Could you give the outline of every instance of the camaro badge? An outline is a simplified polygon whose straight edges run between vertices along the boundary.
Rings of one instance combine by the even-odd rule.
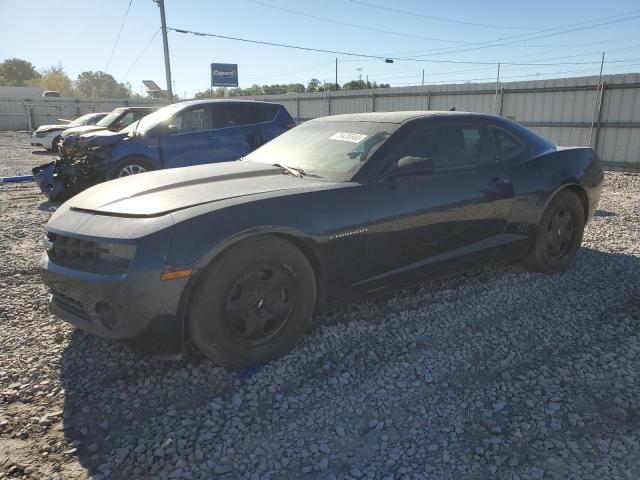
[[[329,240],[335,240],[354,236],[368,232],[368,228],[363,228],[357,230],[347,231],[335,234],[329,236]]]

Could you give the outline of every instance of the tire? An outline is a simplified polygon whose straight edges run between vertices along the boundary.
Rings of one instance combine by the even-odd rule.
[[[60,136],[56,136],[52,142],[52,145],[50,151],[54,152],[55,153],[59,153],[58,143],[60,140]]]
[[[132,157],[127,159],[126,159],[117,165],[113,170],[111,175],[111,179],[114,179],[146,172],[149,171],[155,170],[154,164],[142,157]]]
[[[282,356],[291,350],[302,333],[311,325],[316,299],[316,285],[314,271],[303,253],[287,240],[273,235],[265,235],[248,239],[227,250],[202,274],[191,298],[187,325],[189,338],[203,354],[223,366],[234,369],[260,365]]]
[[[585,223],[585,213],[582,203],[576,194],[567,190],[558,193],[552,200],[545,210],[537,227],[534,240],[530,250],[525,258],[525,265],[532,270],[547,273],[555,273],[563,270],[573,263],[582,241]]]

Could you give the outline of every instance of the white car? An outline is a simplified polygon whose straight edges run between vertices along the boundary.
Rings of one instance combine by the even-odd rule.
[[[100,112],[98,113],[92,113],[84,115],[69,123],[63,124],[45,125],[38,127],[32,135],[30,144],[33,146],[40,146],[52,151],[57,151],[61,133],[65,130],[75,127],[95,124],[107,115],[107,112]]]

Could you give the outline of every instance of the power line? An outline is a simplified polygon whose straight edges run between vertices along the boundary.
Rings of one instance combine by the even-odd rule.
[[[393,35],[420,39],[465,45],[469,44],[468,42],[445,39],[439,38],[427,37],[420,35],[385,30],[377,28],[345,22],[329,18],[306,13],[277,6],[258,0],[246,0],[252,3],[260,5],[269,8],[313,19],[336,24],[349,27],[381,33]]]
[[[105,68],[105,72],[107,72],[109,68],[111,61],[117,46],[124,26],[132,4],[133,0],[130,0],[123,19],[114,44],[112,50]]]
[[[520,30],[541,30],[540,28],[532,27],[518,27],[501,25],[489,24],[470,22],[446,18],[427,15],[398,9],[375,4],[359,0],[349,0],[353,3],[401,14],[402,14],[444,22],[466,25],[501,29]]]
[[[264,45],[308,51],[313,51],[323,53],[328,53],[340,55],[385,60],[384,56],[364,54],[331,50],[322,49],[285,44],[241,38],[201,32],[198,32],[182,29],[167,27],[167,29],[178,33],[191,34],[198,36],[211,37],[256,44],[260,44]]]
[[[248,43],[259,44],[300,50],[334,54],[364,58],[369,58],[381,60],[385,60],[389,58],[382,55],[376,55],[323,49],[287,44],[250,39],[188,30],[169,27],[166,29],[185,34],[190,34],[203,37],[211,37],[243,42]],[[395,60],[453,64],[486,65],[494,65],[498,62],[465,61],[451,60],[413,58],[402,57]],[[541,66],[542,65],[548,66],[553,65],[585,65],[598,63],[600,62],[570,62],[548,63],[514,63],[504,63],[508,65]]]
[[[146,51],[158,34],[162,28],[158,28],[153,35],[149,41],[145,46],[126,72],[122,77],[120,81],[122,83],[129,73],[134,67]]]
[[[504,46],[511,46],[512,43],[518,43],[550,37],[598,27],[617,23],[634,19],[640,17],[638,14],[620,19],[616,17],[629,14],[627,13],[600,18],[600,23],[562,30],[531,37],[531,34],[523,35],[519,35],[501,38],[493,41],[482,42],[475,47],[457,50],[447,50],[441,49],[435,50],[430,53],[416,56],[418,57],[425,57],[427,56],[466,52],[480,49]],[[581,25],[596,20],[591,20],[568,25],[565,27]],[[547,29],[547,31],[555,30],[559,30],[559,28]],[[511,42],[507,43],[503,40],[510,40]],[[634,13],[638,12],[638,9],[631,12]],[[517,38],[527,36],[527,38]]]

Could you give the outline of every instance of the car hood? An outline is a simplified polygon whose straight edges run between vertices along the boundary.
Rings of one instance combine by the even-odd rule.
[[[282,174],[282,168],[246,161],[229,162],[155,171],[110,181],[94,186],[70,199],[65,205],[72,210],[105,215],[128,217],[154,217],[195,206],[229,199],[285,190],[306,189],[329,184],[325,181]]]
[[[65,125],[61,124],[53,124],[51,125],[43,125],[39,127],[36,129],[36,133],[40,133],[48,131],[61,130],[69,129],[68,128],[68,124]]]
[[[128,132],[115,132],[106,129],[87,133],[80,136],[79,141],[83,147],[90,146],[104,146],[114,144],[116,143],[128,135]]]
[[[64,131],[63,134],[64,137],[71,135],[77,136],[91,132],[95,132],[106,129],[106,127],[99,126],[95,125],[85,125],[87,126],[82,126],[69,128]]]

